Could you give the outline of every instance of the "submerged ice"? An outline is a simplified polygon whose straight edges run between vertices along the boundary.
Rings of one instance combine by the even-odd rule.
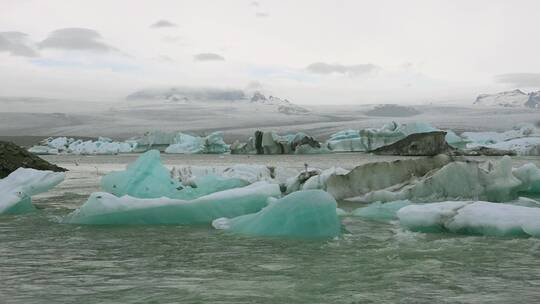
[[[252,214],[248,214],[234,218],[221,218],[214,221],[213,226],[218,229],[223,229],[228,232],[247,235],[258,236],[284,237],[305,238],[332,238],[340,235],[341,225],[338,216],[336,212],[337,204],[333,197],[326,192],[319,190],[307,190],[292,193],[280,199],[270,199],[268,205],[259,212]]]

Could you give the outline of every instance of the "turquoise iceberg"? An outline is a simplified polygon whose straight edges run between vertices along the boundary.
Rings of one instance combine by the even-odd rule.
[[[337,204],[333,197],[329,194],[321,190],[308,190],[295,192],[280,199],[270,200],[269,205],[257,213],[245,215],[230,219],[224,218],[220,218],[212,223],[215,228],[222,229],[233,233],[257,236],[288,237],[301,238],[332,238],[340,235],[341,225],[338,216],[336,212]]]
[[[248,186],[219,192],[200,197],[191,201],[174,199],[164,197],[151,199],[144,199],[127,196],[117,197],[109,193],[99,192],[93,193],[87,201],[81,207],[70,214],[65,218],[64,222],[71,224],[114,225],[161,224],[176,224],[180,225],[207,224],[220,217],[235,217],[246,214],[257,212],[267,205],[267,200],[271,197],[276,197],[280,195],[279,185],[259,182]]]
[[[190,186],[185,186],[177,180],[172,179],[170,171],[161,164],[159,151],[155,150],[150,150],[142,155],[124,171],[113,172],[103,177],[101,181],[101,189],[118,197],[126,195],[138,198],[156,198],[163,197],[187,200],[192,199],[216,192],[234,188],[246,186],[248,182],[238,178],[234,178],[220,177],[211,175],[196,178],[190,181]]]

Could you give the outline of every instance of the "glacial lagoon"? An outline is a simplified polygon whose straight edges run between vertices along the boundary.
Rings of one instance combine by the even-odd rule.
[[[422,233],[405,230],[395,221],[375,221],[356,216],[341,217],[343,231],[340,237],[323,240],[308,240],[237,235],[214,229],[211,225],[146,225],[96,226],[63,224],[62,219],[86,201],[91,193],[99,191],[101,177],[113,170],[122,170],[138,156],[133,154],[111,156],[88,156],[64,155],[44,156],[47,160],[69,169],[63,182],[48,192],[32,197],[37,212],[19,215],[4,215],[0,221],[0,275],[2,279],[0,294],[5,303],[154,303],[198,302],[245,303],[383,303],[488,302],[492,303],[533,302],[540,296],[540,239],[522,236],[476,236],[446,233]],[[323,169],[335,166],[351,169],[360,164],[375,161],[401,159],[405,157],[377,156],[355,153],[328,155],[161,155],[165,167],[191,166],[194,171],[225,167],[235,164],[259,164],[301,170],[305,164]],[[514,167],[527,163],[540,164],[539,157],[511,157]],[[349,213],[366,204],[339,201],[338,206]]]

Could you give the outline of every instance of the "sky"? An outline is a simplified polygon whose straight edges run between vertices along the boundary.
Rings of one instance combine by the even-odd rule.
[[[419,104],[433,102],[472,102],[477,95],[519,88],[527,91],[540,90],[540,41],[538,37],[540,0],[372,0],[326,0],[269,1],[221,0],[132,1],[122,0],[0,0],[0,96],[16,96],[73,99],[78,100],[118,100],[137,90],[173,86],[215,87],[252,90],[257,89],[302,104],[349,104],[392,103]]]

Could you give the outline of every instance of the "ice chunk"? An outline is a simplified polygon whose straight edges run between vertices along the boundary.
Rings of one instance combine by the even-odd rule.
[[[359,196],[380,189],[384,189],[408,182],[411,178],[420,177],[431,171],[442,167],[451,161],[450,157],[445,155],[438,155],[438,156],[419,159],[414,159],[400,160],[392,162],[377,162],[361,165],[344,175],[331,175],[326,182],[326,188],[337,200]]]
[[[349,171],[345,169],[338,167],[333,167],[323,171],[319,174],[311,177],[303,184],[302,189],[307,190],[319,189],[326,190],[326,185],[327,181],[331,176],[336,175],[346,175]]]
[[[360,136],[360,132],[357,130],[344,130],[338,132],[331,135],[327,142],[327,145],[329,149],[335,152],[347,152],[364,151],[367,149],[364,145]]]
[[[221,154],[230,152],[230,146],[225,143],[223,137],[224,136],[223,132],[217,131],[219,132],[214,132],[204,138],[203,153],[212,154]]]
[[[411,204],[409,200],[400,200],[386,203],[376,202],[369,205],[365,207],[359,208],[353,211],[352,215],[368,219],[375,220],[381,220],[383,221],[396,219],[398,211],[402,208]]]
[[[275,176],[275,168],[262,165],[253,165],[238,164],[227,168],[223,171],[222,176],[232,178],[236,178],[245,180],[251,183],[258,181],[271,181]]]
[[[165,153],[188,154],[202,153],[211,154],[221,154],[230,152],[230,146],[225,143],[223,139],[223,132],[214,132],[207,136],[203,138],[189,135],[178,132],[173,140],[174,142],[165,149]]]
[[[505,201],[517,197],[516,192],[523,183],[512,174],[512,163],[510,157],[506,156],[499,161],[485,164],[488,168],[483,168],[480,163],[472,162],[452,162],[433,173],[420,179],[411,179],[407,184],[392,188],[374,191],[357,200],[368,202],[383,201],[391,201],[407,199],[435,199],[446,198],[475,199],[477,198],[496,202]]]
[[[65,176],[63,172],[44,171],[25,168],[19,168],[10,174],[5,178],[0,180],[0,214],[16,214],[35,210],[31,202],[31,196],[47,191],[55,186],[64,180]]]
[[[218,229],[224,229],[229,232],[233,233],[257,236],[291,237],[302,238],[332,238],[340,235],[341,225],[336,210],[337,205],[332,196],[325,192],[320,190],[309,190],[295,192],[272,202],[266,207],[257,213],[245,215],[230,219],[220,219],[213,222],[213,226]]]
[[[500,142],[488,145],[486,147],[494,149],[514,151],[517,155],[526,156],[540,156],[540,137],[524,137],[522,138],[518,138]]]
[[[397,214],[401,225],[406,228],[414,231],[429,232],[449,232],[465,234],[493,235],[498,236],[528,235],[537,237],[540,236],[540,208],[523,207],[514,205],[479,201],[448,201],[446,202],[434,203],[422,205],[413,205],[407,206],[399,210]]]
[[[127,196],[117,197],[111,194],[102,192],[93,193],[87,201],[78,209],[65,218],[65,223],[76,224],[110,225],[129,224],[177,224],[181,225],[202,224],[209,224],[215,219],[222,217],[234,217],[257,212],[266,206],[268,198],[280,196],[279,185],[260,182],[248,186],[214,193],[189,201],[166,198],[142,199]]]
[[[516,191],[527,194],[540,194],[540,169],[533,164],[529,163],[515,169],[514,168],[512,172],[514,176],[522,182],[522,183]]]
[[[174,139],[176,143],[170,145],[165,149],[165,153],[184,154],[190,154],[201,153],[203,149],[203,140],[201,137],[193,136],[181,133],[177,133],[179,134]]]
[[[211,175],[192,179],[189,186],[182,185],[179,181],[172,179],[169,170],[162,165],[160,161],[160,153],[156,150],[151,150],[141,155],[134,163],[129,165],[125,171],[112,172],[102,178],[101,183],[102,189],[117,196],[122,196],[127,195],[138,198],[154,198],[165,197],[179,199],[191,199],[215,192],[247,185],[249,183],[241,179],[235,178],[220,177]]]

